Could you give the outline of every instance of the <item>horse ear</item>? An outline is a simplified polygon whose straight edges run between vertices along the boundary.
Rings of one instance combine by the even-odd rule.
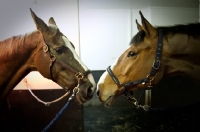
[[[36,26],[39,31],[44,32],[48,30],[49,29],[47,25],[45,24],[43,20],[36,16],[36,14],[32,11],[31,7],[30,10],[31,14]]]
[[[48,24],[51,24],[56,25],[56,23],[54,19],[53,18],[52,16],[49,20]]]
[[[143,30],[143,28],[138,22],[136,18],[136,21],[137,27],[139,31]]]
[[[146,17],[145,19],[141,11],[139,11],[139,13],[141,17],[142,25],[143,29],[147,35],[152,36],[150,37],[155,37],[157,35],[157,31],[146,19]]]

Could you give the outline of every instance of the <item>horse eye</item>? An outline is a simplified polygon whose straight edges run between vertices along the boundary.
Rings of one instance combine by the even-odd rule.
[[[55,49],[58,54],[62,54],[63,52],[61,48],[57,48]]]
[[[137,55],[135,52],[131,51],[130,51],[127,56],[129,57],[133,57]]]

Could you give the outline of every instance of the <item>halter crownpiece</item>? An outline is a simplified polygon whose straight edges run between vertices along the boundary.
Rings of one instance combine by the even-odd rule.
[[[135,85],[139,84],[146,85],[144,84],[148,83],[150,84],[146,87],[151,88],[152,86],[152,81],[156,80],[155,79],[155,75],[157,71],[160,67],[161,63],[161,59],[162,45],[163,47],[162,40],[162,31],[158,31],[159,38],[158,39],[158,44],[156,52],[156,56],[154,61],[149,75],[147,75],[147,77],[142,79],[130,82],[129,82],[122,84],[120,82],[116,76],[115,76],[110,67],[110,65],[107,69],[107,73],[108,72],[110,76],[118,87],[119,89],[128,100],[133,100],[135,105],[142,107],[145,107],[146,110],[146,106],[142,106],[137,104],[137,100],[133,97],[128,95],[128,90],[127,92],[126,87],[134,86]]]

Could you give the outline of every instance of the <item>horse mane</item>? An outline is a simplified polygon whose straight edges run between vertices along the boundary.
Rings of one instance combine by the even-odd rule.
[[[162,31],[164,36],[168,35],[171,34],[169,35],[182,34],[187,34],[189,36],[196,37],[200,35],[200,23],[190,23],[186,25],[182,24],[171,26],[165,26],[167,27],[162,26],[162,27],[160,26],[156,27],[157,30],[160,31],[158,30]]]
[[[182,24],[171,26],[159,26],[155,27],[157,31],[162,31],[164,37],[166,38],[169,36],[167,35],[183,34],[187,34],[189,36],[193,36],[191,37],[198,38],[196,37],[200,36],[200,23],[190,23],[186,25]],[[138,32],[132,39],[130,43],[131,44],[136,44],[142,42],[143,42],[145,35],[145,34],[144,30],[142,30]]]
[[[0,58],[1,56],[8,57],[9,57],[17,54],[18,52],[18,54],[24,50],[24,46],[26,46],[25,43],[27,36],[28,36],[33,33],[25,33],[27,34],[23,35],[14,36],[10,38],[6,39],[2,41],[0,41]]]

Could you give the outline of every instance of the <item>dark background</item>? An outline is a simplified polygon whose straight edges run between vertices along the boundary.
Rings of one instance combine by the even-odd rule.
[[[93,99],[83,105],[79,104],[76,99],[72,100],[68,108],[50,130],[50,132],[76,132],[80,131],[91,132],[115,132],[152,131],[196,131],[200,130],[199,126],[200,114],[199,115],[200,105],[200,88],[198,83],[185,77],[174,77],[164,79],[155,87],[152,90],[152,109],[147,112],[142,109],[138,109],[129,101],[122,97],[118,97],[112,107],[106,108],[101,102],[100,103],[95,93]],[[41,132],[47,124],[52,120],[67,101],[68,97],[48,107],[36,101],[29,92],[28,90],[13,90],[9,96],[9,100],[11,105],[11,109],[6,122],[0,124],[0,132]],[[45,101],[49,101],[54,100],[63,95],[66,92],[63,90],[33,90],[34,93],[40,98]],[[92,71],[97,83],[99,78],[104,71]],[[138,98],[142,90],[135,91],[136,98]],[[143,97],[141,101],[145,101]]]

